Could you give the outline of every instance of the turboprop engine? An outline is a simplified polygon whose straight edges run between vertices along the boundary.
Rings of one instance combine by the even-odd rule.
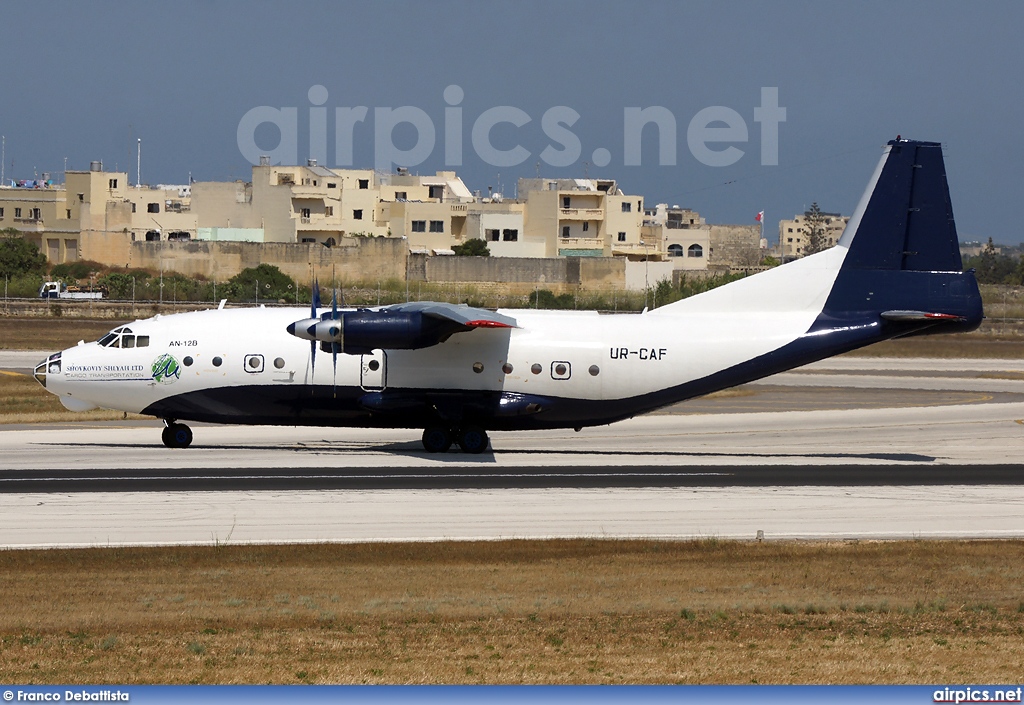
[[[366,354],[375,349],[412,350],[428,347],[444,342],[453,334],[480,328],[513,328],[516,324],[512,318],[486,310],[446,304],[412,302],[377,310],[363,309],[352,311],[329,311],[318,317],[299,320],[289,325],[286,330],[296,337],[321,343],[324,350],[350,354]]]
[[[329,312],[320,319],[304,319],[291,324],[286,328],[289,333],[303,339],[325,343],[328,350],[331,344],[337,344],[338,352],[350,354],[366,354],[375,349],[413,350],[432,346],[445,341],[454,333],[469,329],[466,325],[453,321],[430,316],[418,311],[413,312],[359,310],[336,313],[336,319]]]

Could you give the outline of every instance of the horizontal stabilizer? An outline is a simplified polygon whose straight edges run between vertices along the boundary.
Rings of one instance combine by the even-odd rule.
[[[964,316],[946,313],[918,311],[910,310],[891,310],[880,313],[882,318],[891,321],[914,321],[937,322],[961,322],[965,320]]]

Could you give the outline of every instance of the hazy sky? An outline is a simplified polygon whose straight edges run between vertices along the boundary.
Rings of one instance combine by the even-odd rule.
[[[149,183],[186,183],[189,172],[198,180],[247,179],[251,171],[238,139],[242,117],[261,106],[296,109],[296,158],[303,163],[311,153],[311,97],[325,108],[328,166],[339,166],[336,109],[367,107],[366,118],[352,127],[352,164],[370,169],[388,145],[415,152],[414,173],[454,168],[472,190],[494,188],[512,196],[519,176],[615,177],[625,192],[696,209],[712,223],[750,223],[759,209],[767,212],[766,236],[777,237],[777,223],[817,201],[824,210],[851,213],[887,140],[897,136],[944,142],[952,199],[961,239],[988,238],[1009,243],[1024,241],[1019,213],[1024,167],[1024,41],[1024,2],[480,2],[176,2],[162,3],[3,2],[0,6],[0,133],[6,137],[6,177],[24,179],[38,173],[87,168],[91,159],[135,174],[136,139],[142,138],[142,180]],[[660,152],[657,125],[644,127],[641,150],[629,158],[627,111],[656,106],[674,121],[675,153]],[[770,124],[754,121],[764,88],[775,88],[786,120],[777,124],[777,165],[761,162]],[[266,122],[248,131],[262,153],[271,153],[280,141],[279,129]],[[687,136],[730,125],[729,142],[707,142],[692,150]],[[422,130],[392,120],[415,113],[434,127],[433,149]],[[518,165],[497,166],[491,153],[477,148],[474,126],[484,132],[485,143]],[[452,156],[461,142],[461,164]]]

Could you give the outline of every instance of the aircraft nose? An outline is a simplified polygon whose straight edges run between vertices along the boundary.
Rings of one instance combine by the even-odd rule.
[[[34,368],[33,376],[44,388],[47,387],[47,379],[48,375],[58,375],[62,372],[61,352],[51,354]]]

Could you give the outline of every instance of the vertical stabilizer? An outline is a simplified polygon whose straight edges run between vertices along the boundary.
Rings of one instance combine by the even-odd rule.
[[[889,142],[880,170],[859,216],[852,219],[839,244],[849,247],[843,268],[885,270],[958,272],[963,269],[940,143],[897,139]]]

